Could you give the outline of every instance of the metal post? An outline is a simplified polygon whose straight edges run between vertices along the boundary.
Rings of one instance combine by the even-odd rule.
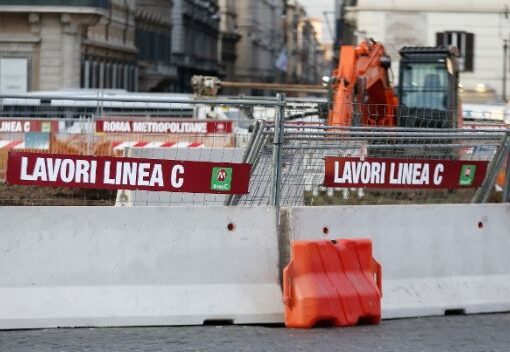
[[[501,170],[508,154],[508,146],[510,142],[510,134],[503,138],[502,143],[498,149],[497,153],[494,155],[493,159],[489,164],[486,177],[480,188],[476,192],[472,200],[472,203],[486,203],[488,200],[492,191],[494,188],[499,171]]]
[[[508,49],[508,39],[504,39],[503,50],[503,65],[502,86],[502,95],[503,101],[507,102],[507,92],[506,88],[507,82],[507,69]]]
[[[254,126],[253,132],[248,144],[245,148],[245,151],[243,157],[243,163],[251,164],[252,167],[251,172],[253,173],[254,169],[256,168],[257,158],[260,152],[260,149],[263,143],[261,140],[263,139],[264,129],[264,121],[257,121]],[[230,206],[237,206],[241,198],[241,195],[229,195],[225,200],[224,204]]]
[[[275,114],[274,132],[272,168],[272,185],[270,203],[273,206],[277,208],[277,214],[279,213],[281,189],[281,185],[282,149],[284,127],[285,111],[285,94],[281,93],[277,93],[277,103],[278,101],[276,116]]]
[[[506,173],[505,178],[505,182],[504,186],[503,193],[502,201],[506,203],[510,203],[510,142],[508,142],[506,148],[506,166],[505,171]],[[509,138],[507,138],[507,142],[509,140]]]

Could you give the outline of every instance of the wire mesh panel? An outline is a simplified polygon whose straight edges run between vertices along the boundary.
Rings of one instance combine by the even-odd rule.
[[[328,117],[328,124],[334,126],[375,126],[398,127],[427,128],[458,128],[462,126],[461,115],[461,110],[449,110],[445,108],[437,107],[426,107],[431,104],[413,106],[385,104],[354,102],[355,103],[334,103],[326,104],[327,108],[322,104],[321,112]]]
[[[243,153],[242,149],[249,143],[251,136],[250,130],[257,119],[275,119],[274,99],[202,99],[182,94],[131,94],[114,91],[102,92],[59,93],[54,95],[31,93],[26,96],[0,96],[0,182],[5,180],[8,155],[9,151],[27,151],[39,153],[105,156],[124,156],[129,149],[129,155],[146,155],[149,150],[161,149],[159,155],[163,158],[232,162],[241,161]],[[77,190],[21,187],[1,184],[0,204],[41,205],[67,205],[114,204],[124,199],[123,205],[223,204],[225,196],[207,197],[196,195],[152,195],[144,201],[125,202],[126,197],[110,191],[96,194],[93,190]]]
[[[503,164],[497,162],[499,156],[508,153],[506,131],[471,131],[460,129],[432,129],[368,127],[330,127],[315,125],[285,124],[282,151],[280,201],[280,206],[311,205],[384,204],[423,203],[462,203],[474,201],[481,190],[475,188],[453,189],[410,189],[404,185],[400,189],[370,188],[327,188],[323,186],[325,168],[324,161],[326,157],[388,158],[395,158],[412,162],[414,160],[446,160],[485,161],[489,162],[489,171],[484,184],[490,183],[497,175]],[[238,204],[268,204],[271,194],[272,156],[270,152],[273,146],[274,125],[266,123],[260,131],[262,144],[253,148],[257,154],[251,158],[254,166],[249,194],[238,199]],[[497,193],[492,200],[497,200]]]
[[[189,193],[181,192],[173,192],[131,191],[122,190],[117,192],[116,206],[166,206],[179,205],[179,206],[188,205],[223,206],[228,196],[220,193],[216,194]],[[220,165],[227,162],[232,163],[241,163],[243,156],[243,148],[206,148],[130,148],[125,151],[125,155],[130,157],[169,160],[180,160],[210,162],[216,162]]]
[[[351,103],[334,105],[317,98],[243,98],[200,99],[189,95],[137,95],[125,96],[117,92],[75,95],[71,94],[48,96],[35,93],[25,97],[0,97],[0,180],[5,179],[8,151],[16,150],[62,154],[108,156],[123,156],[128,149],[133,156],[145,155],[149,150],[161,150],[156,153],[164,158],[185,158],[231,162],[242,161],[253,165],[248,195],[227,197],[201,197],[197,195],[146,195],[142,197],[113,193],[96,196],[99,203],[131,205],[201,204],[206,205],[269,205],[374,204],[483,201],[497,199],[498,195],[491,197],[493,186],[504,189],[508,179],[498,171],[504,166],[507,150],[504,146],[507,127],[498,125],[498,129],[487,130],[468,128],[461,130],[457,112],[423,107],[413,108],[380,104]],[[324,188],[324,157],[338,157],[452,160],[478,160],[490,162],[486,181],[481,189],[412,190],[406,189]],[[81,194],[66,191],[48,192],[48,202],[43,202],[44,194],[26,189],[28,193],[41,194],[33,204],[41,204],[90,204],[87,191]],[[7,204],[14,204],[17,198],[31,199],[31,194],[9,193],[9,189],[3,189],[0,198]],[[67,195],[72,201],[68,203],[63,201]]]
[[[273,124],[262,121],[259,121],[254,128],[251,139],[244,153],[243,161],[252,164],[252,170],[248,195],[234,196],[226,200],[226,204],[232,205],[251,206],[265,206],[270,205],[271,194],[274,183],[273,162],[274,142],[273,144],[274,131]]]

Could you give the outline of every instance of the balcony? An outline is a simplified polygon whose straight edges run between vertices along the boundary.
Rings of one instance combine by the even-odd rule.
[[[40,6],[67,7],[89,7],[105,9],[109,8],[110,0],[0,0],[0,6],[8,6],[12,7],[19,6],[29,6],[34,8],[34,9]]]

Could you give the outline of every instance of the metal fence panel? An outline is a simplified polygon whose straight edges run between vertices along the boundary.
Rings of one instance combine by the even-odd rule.
[[[341,110],[349,126],[325,126],[329,111],[333,106],[325,100],[316,98],[287,98],[283,95],[273,98],[228,98],[200,99],[187,95],[153,95],[91,94],[87,96],[65,95],[47,96],[33,93],[29,96],[0,96],[0,180],[4,180],[8,151],[13,149],[65,154],[122,156],[128,147],[135,154],[146,148],[170,148],[169,152],[161,152],[164,157],[184,157],[189,154],[207,161],[214,155],[229,161],[243,161],[253,165],[249,194],[212,200],[208,197],[154,196],[141,200],[137,204],[187,204],[273,205],[280,206],[338,204],[373,204],[498,201],[510,194],[509,175],[499,171],[508,167],[508,128],[501,124],[484,125],[487,129],[472,125],[456,129],[456,112],[421,109],[417,110],[373,104],[344,104]],[[323,188],[324,160],[325,156],[389,157],[413,159],[486,160],[490,162],[487,180],[479,190],[402,190],[334,188]],[[235,126],[235,133],[209,134],[205,133],[97,132],[96,123],[100,119],[140,121],[232,121]],[[22,204],[90,204],[89,195],[67,190],[56,190],[49,200],[32,196],[43,192],[30,189],[25,195],[21,189],[12,195],[4,190],[0,197],[0,204],[14,204],[17,198],[24,197]],[[103,203],[112,204],[126,199],[116,194],[99,195]],[[36,130],[26,130],[25,122],[35,122]],[[22,131],[13,127],[16,121],[21,123]],[[504,190],[498,194],[491,191],[495,188]],[[218,148],[226,151],[211,153]]]
[[[506,146],[508,143],[506,131],[475,131],[460,129],[431,129],[364,127],[330,127],[314,125],[285,124],[282,148],[282,161],[280,206],[317,205],[389,204],[424,203],[462,203],[476,201],[498,201],[498,195],[493,193],[494,181],[504,165],[497,160],[503,160],[509,151]],[[409,160],[418,159],[467,160],[489,161],[489,171],[482,190],[470,189],[420,190],[406,189],[326,188],[322,186],[324,179],[324,160],[325,156],[399,158]],[[270,194],[271,173],[274,124],[266,123],[260,130],[262,143],[258,148],[257,157],[251,157],[254,167],[249,194],[239,198],[237,204],[269,204]]]
[[[190,95],[147,94],[125,95],[118,93],[106,94],[59,94],[51,96],[32,93],[27,96],[0,96],[0,181],[5,181],[8,153],[13,150],[62,154],[108,156],[123,156],[125,151],[129,149],[136,153],[147,149],[162,148],[168,156],[187,158],[188,154],[199,155],[200,159],[209,160],[206,150],[219,150],[214,154],[224,161],[238,161],[239,148],[243,148],[249,143],[251,136],[250,130],[257,119],[274,119],[275,109],[274,99],[198,99]],[[99,199],[88,199],[88,195],[95,192],[89,190],[39,189],[11,186],[0,183],[0,204],[41,205],[67,205],[114,204],[120,197],[114,192],[100,192]],[[208,197],[181,194],[170,197],[152,196],[153,201],[137,202],[147,204],[223,204],[223,198],[214,200]],[[207,131],[171,127],[190,123],[207,124]],[[108,121],[114,128],[98,130],[99,121]],[[128,131],[123,129],[120,122],[132,122],[133,129]],[[39,138],[43,143],[36,144],[29,142],[30,138]],[[135,124],[150,126],[147,130],[134,128]],[[219,125],[233,127],[222,132]],[[209,130],[210,123],[216,127],[213,134]],[[161,130],[161,125],[170,125],[169,130]]]
[[[122,190],[117,192],[116,206],[168,206],[177,205],[181,206],[188,205],[223,206],[228,196],[221,194],[201,194],[195,193],[173,192],[129,191]],[[241,163],[244,150],[241,148],[217,148],[171,149],[156,148],[154,149],[130,148],[125,151],[125,156],[143,158],[170,160],[179,160]]]

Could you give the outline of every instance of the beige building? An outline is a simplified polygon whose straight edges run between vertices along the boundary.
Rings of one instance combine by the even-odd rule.
[[[310,17],[309,20],[314,29],[315,33],[316,46],[314,52],[315,52],[316,68],[316,73],[318,77],[317,83],[320,83],[322,81],[322,77],[330,75],[331,67],[332,45],[334,44],[331,42],[325,42],[321,39],[325,36],[323,36],[324,26],[324,22],[320,19],[314,17]]]
[[[172,65],[171,60],[171,44],[172,26],[171,22],[172,8],[172,0],[136,0],[136,38],[135,42],[138,50],[137,59],[138,57],[139,79],[138,89],[143,92],[152,91],[158,92],[171,90],[173,87],[173,82],[178,79],[176,66]]]
[[[292,0],[287,2],[286,21],[285,27],[286,29],[286,44],[288,59],[286,74],[286,81],[293,83],[300,83],[319,84],[324,72],[324,49],[320,40],[322,36],[322,22],[315,18],[308,17],[305,9],[299,1]]]
[[[236,46],[241,37],[238,27],[237,21],[236,0],[220,0],[219,5],[221,17],[220,22],[220,33],[219,48],[218,52],[220,56],[219,59],[222,66],[222,75],[225,80],[231,80],[235,79],[235,66],[237,55]]]
[[[282,1],[276,0],[38,0],[38,7],[28,0],[0,0],[0,94],[15,94],[33,90],[56,90],[64,88],[86,88],[125,89],[133,91],[190,91],[190,80],[193,75],[212,75],[235,81],[318,83],[322,74],[322,47],[318,39],[318,22],[307,17],[303,7],[295,0]]]
[[[500,97],[503,93],[503,76],[510,76],[509,57],[504,58],[503,43],[510,40],[510,0],[472,0],[467,2],[462,0],[450,0],[446,1],[436,0],[423,1],[419,0],[358,0],[356,5],[346,8],[347,20],[356,26],[358,31],[383,43],[394,60],[393,71],[398,72],[399,49],[404,46],[433,46],[437,45],[454,46],[459,49],[460,82],[466,90],[494,89]],[[506,83],[507,97],[510,90],[510,84],[507,78]]]
[[[275,82],[277,73],[275,64],[284,46],[283,37],[283,22],[282,18],[283,4],[282,0],[237,0],[236,5],[239,32],[241,36],[236,48],[237,52],[237,57],[235,65],[235,77],[241,81],[268,82]]]
[[[30,6],[30,1],[0,1],[0,94],[14,94],[29,90],[54,90],[64,88],[93,87],[137,89],[136,50],[134,43],[134,0],[70,0],[63,7],[61,1],[40,1],[38,7]]]
[[[218,51],[218,44],[220,36],[220,21],[221,17],[218,0],[173,0],[172,13],[172,62],[177,68],[178,79],[174,85],[173,90],[180,92],[192,92],[191,79],[193,75],[207,75],[218,76],[220,72],[220,65]]]

